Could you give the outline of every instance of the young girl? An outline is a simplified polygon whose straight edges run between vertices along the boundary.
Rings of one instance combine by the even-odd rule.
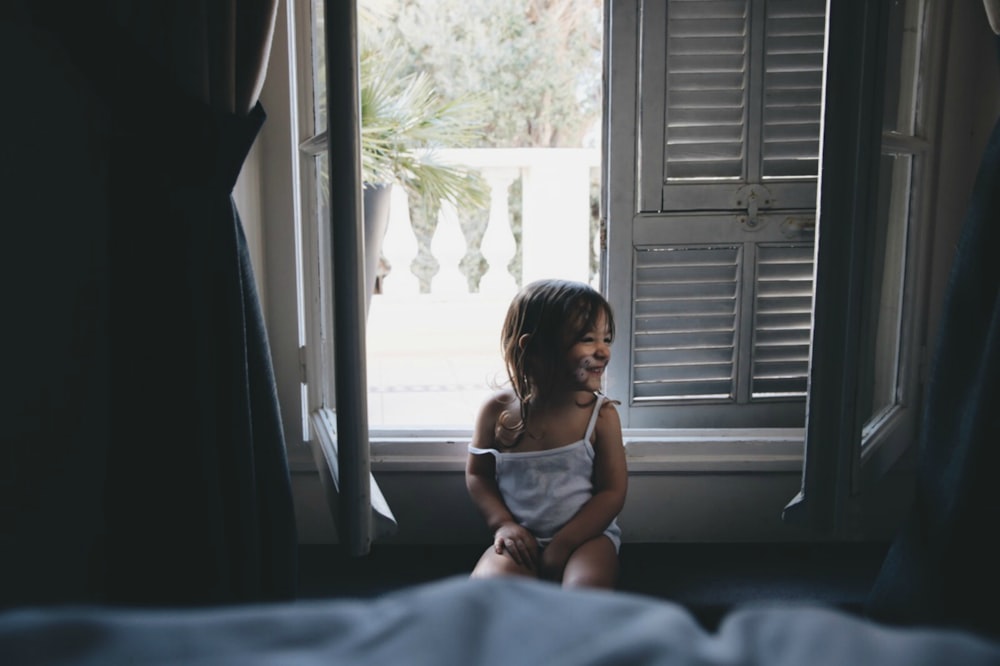
[[[615,519],[625,503],[627,472],[619,416],[613,404],[600,392],[603,374],[609,361],[614,325],[610,304],[596,291],[583,283],[545,279],[525,286],[514,298],[506,315],[501,337],[502,349],[511,386],[488,399],[479,411],[465,473],[468,490],[494,535],[492,544],[478,562],[471,576],[525,575],[560,582],[565,586],[614,587],[617,579],[620,530]]]

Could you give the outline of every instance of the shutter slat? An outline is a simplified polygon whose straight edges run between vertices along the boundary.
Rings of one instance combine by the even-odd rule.
[[[797,313],[808,312],[812,302],[811,295],[807,295],[803,296],[782,296],[763,298],[759,298],[757,304],[757,312],[758,316],[768,315],[782,313]]]
[[[635,326],[636,334],[671,333],[689,331],[703,331],[718,330],[733,331],[735,324],[734,316],[662,316],[660,317],[644,317],[636,319]]]
[[[648,300],[644,302],[643,315],[635,317],[637,321],[662,315],[719,315],[724,314],[735,315],[736,307],[734,298],[724,299],[698,299],[695,303],[688,300]]]
[[[656,383],[660,384],[671,383],[676,385],[694,382],[709,382],[721,383],[730,380],[731,363],[720,363],[715,365],[706,364],[696,365],[640,366],[635,367],[635,381],[645,383]],[[670,378],[666,380],[662,379],[666,368]]]
[[[635,354],[635,359],[638,366],[656,365],[661,366],[670,366],[731,363],[733,351],[729,345],[717,347],[703,347],[696,349],[664,349],[660,348],[640,350]]]
[[[681,19],[702,19],[744,17],[746,12],[746,0],[672,0],[669,5],[669,13],[671,17]]]
[[[771,379],[761,380],[755,384],[755,397],[759,398],[778,397],[797,397],[801,396],[803,390],[801,382],[798,378],[788,378],[784,379]]]
[[[784,362],[793,361],[799,363],[804,358],[808,357],[809,349],[808,345],[794,344],[787,345],[761,346],[755,352],[757,363],[778,362]]]
[[[694,399],[701,400],[732,400],[732,382],[706,381],[699,382],[635,382],[634,387],[633,399],[637,402],[664,401],[681,400],[686,401]]]

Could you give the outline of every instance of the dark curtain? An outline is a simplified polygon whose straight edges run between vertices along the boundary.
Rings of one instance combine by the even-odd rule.
[[[999,119],[985,148],[952,267],[934,353],[920,433],[916,498],[909,517],[891,546],[869,599],[869,613],[880,620],[897,623],[957,626],[1000,638],[1000,537],[1000,486],[995,479],[1000,471],[1000,261],[996,258],[1000,243],[1000,123]]]
[[[289,599],[295,595],[297,539],[283,435],[268,344],[245,238],[230,192],[266,115],[256,101],[259,79],[221,76],[216,65],[241,52],[231,48],[225,58],[205,58],[204,43],[231,44],[241,25],[234,3],[185,3],[184,9],[160,4],[179,16],[192,7],[222,7],[221,16],[200,16],[188,25],[229,26],[216,41],[210,28],[199,43],[167,21],[146,21],[140,41],[128,26],[127,3],[24,2],[3,17],[3,67],[7,119],[3,125],[6,208],[3,280],[12,363],[5,382],[3,458],[0,464],[0,601],[3,605],[77,602],[182,605]],[[251,19],[250,57],[265,63],[270,33]],[[172,57],[207,73],[194,84],[169,65]]]

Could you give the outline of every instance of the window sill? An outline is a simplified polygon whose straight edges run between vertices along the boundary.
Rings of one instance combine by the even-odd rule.
[[[802,468],[804,429],[770,429],[714,430],[628,430],[623,433],[630,472],[639,474],[667,472],[690,473],[721,473],[800,472]],[[470,432],[457,432],[432,436],[396,436],[375,434],[371,441],[371,466],[373,472],[455,472],[464,470]]]

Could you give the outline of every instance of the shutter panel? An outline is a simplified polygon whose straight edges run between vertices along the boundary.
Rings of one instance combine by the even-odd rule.
[[[763,178],[792,178],[813,177],[817,176],[823,75],[823,58],[825,23],[825,2],[814,0],[768,0],[765,32],[761,159]]]
[[[811,328],[813,240],[824,60],[826,0],[639,0],[636,33],[617,35],[618,48],[635,57],[634,70],[618,68],[616,81],[630,83],[630,72],[635,71],[635,90],[612,88],[609,170],[613,188],[635,194],[609,206],[609,295],[617,311],[630,311],[632,331],[623,331],[615,352],[632,363],[608,376],[608,390],[630,398],[626,422],[629,427],[802,427],[804,413]],[[636,94],[634,106],[619,101],[630,93]]]
[[[747,0],[672,0],[668,5],[666,70],[666,134],[665,171],[667,180],[718,178],[738,179],[743,176],[748,61]]]
[[[638,402],[654,400],[693,399],[733,400],[735,396],[736,325],[739,299],[739,280],[742,248],[736,245],[717,247],[698,247],[680,246],[637,249],[635,256],[635,288],[633,358],[633,399]]]
[[[800,244],[783,246],[763,245],[758,247],[754,315],[754,333],[752,375],[752,398],[805,397],[808,372],[812,304],[813,249],[811,245]]]

